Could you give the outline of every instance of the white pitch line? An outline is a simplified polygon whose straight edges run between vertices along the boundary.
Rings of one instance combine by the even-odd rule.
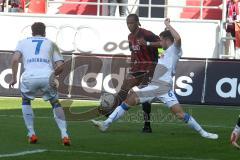
[[[215,109],[222,110],[226,110],[231,111],[238,110],[239,112],[240,108],[239,107],[231,108],[232,107],[227,108],[223,108],[219,107],[221,108],[217,108]]]
[[[26,155],[40,153],[48,151],[45,149],[35,149],[37,150],[27,151],[20,152],[14,153],[4,154],[0,154],[0,158],[9,157],[15,157],[22,156]]]
[[[23,118],[23,116],[21,115],[2,115],[4,114],[0,115],[0,117],[4,117],[17,118]],[[42,116],[38,116],[33,118],[42,119],[53,119],[53,117]]]
[[[185,126],[187,125],[183,123],[169,122],[152,122],[152,124],[167,125]],[[205,127],[214,128],[222,128],[231,129],[232,127],[232,126],[216,125],[201,124],[201,126]],[[144,122],[142,121],[130,121],[120,120],[116,123],[124,123],[139,124]],[[0,117],[4,117],[17,118],[24,118],[20,115],[0,115]],[[42,116],[38,116],[34,118],[41,119],[53,119],[53,117]],[[71,124],[71,122],[74,123],[78,122],[85,123],[89,123],[89,121],[69,121]]]
[[[171,125],[182,126],[186,126],[186,124],[184,123],[168,122],[151,122],[152,124],[163,125]],[[214,128],[227,128],[225,129],[233,128],[232,126],[216,125],[201,124],[201,126],[205,127]],[[126,121],[120,120],[116,123],[127,123],[140,124],[138,123],[142,124],[143,122],[141,121],[137,121],[139,122],[135,121]]]
[[[115,156],[132,157],[149,158],[154,158],[169,160],[216,160],[218,159],[206,158],[202,158],[186,157],[178,157],[168,156],[152,155],[138,154],[122,153],[118,153],[102,152],[87,151],[77,150],[49,150],[47,151],[53,152],[70,153],[76,153],[91,154],[106,155],[111,156]]]
[[[23,156],[31,154],[41,153],[46,152],[53,152],[70,153],[75,153],[92,154],[104,155],[113,156],[131,157],[149,158],[155,158],[169,160],[217,160],[219,159],[205,158],[201,158],[187,157],[183,157],[165,156],[156,155],[138,154],[124,153],[120,153],[102,152],[87,151],[79,150],[54,150],[40,149],[36,149],[38,150],[26,151],[16,153],[4,154],[0,154],[0,158],[13,157]]]

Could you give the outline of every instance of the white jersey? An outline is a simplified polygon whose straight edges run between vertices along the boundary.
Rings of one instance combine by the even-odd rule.
[[[158,59],[158,63],[155,69],[153,77],[151,82],[153,83],[151,84],[156,84],[158,85],[160,83],[165,82],[171,85],[173,84],[172,78],[175,74],[176,70],[176,66],[178,61],[182,55],[182,51],[181,47],[176,46],[176,44],[174,43],[164,52],[163,56]]]
[[[20,52],[22,54],[22,58],[24,67],[24,74],[30,74],[34,76],[41,77],[50,76],[48,75],[54,71],[53,64],[54,62],[63,60],[63,57],[58,48],[56,44],[44,37],[36,36],[32,37],[30,37],[19,41],[19,42],[16,48],[16,51]]]

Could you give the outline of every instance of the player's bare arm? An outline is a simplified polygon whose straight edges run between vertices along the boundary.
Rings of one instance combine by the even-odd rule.
[[[164,22],[164,23],[167,28],[171,33],[174,39],[174,43],[178,46],[180,47],[181,45],[181,38],[177,31],[170,25],[170,19],[168,18],[166,18]]]
[[[21,56],[22,55],[18,52],[15,52],[13,56],[11,61],[12,71],[12,78],[10,83],[9,84],[9,88],[13,88],[13,87],[17,82],[17,78],[18,64],[20,60]]]

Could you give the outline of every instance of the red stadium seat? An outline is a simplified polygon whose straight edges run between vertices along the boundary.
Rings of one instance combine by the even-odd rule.
[[[63,4],[63,5],[59,7],[59,13],[64,14],[71,14],[88,15],[97,15],[97,5],[80,4]],[[97,0],[66,0],[64,1],[77,2],[97,2]]]
[[[28,13],[46,13],[46,4],[45,0],[30,0],[29,8],[28,9]]]
[[[203,19],[209,19],[220,20],[222,17],[222,10],[220,9],[203,9]],[[200,18],[200,8],[184,8],[182,13],[181,14],[181,18],[198,19]],[[203,6],[218,6],[222,4],[222,0],[204,0],[203,2]],[[187,6],[198,6],[200,7],[201,0],[187,0],[186,3]]]

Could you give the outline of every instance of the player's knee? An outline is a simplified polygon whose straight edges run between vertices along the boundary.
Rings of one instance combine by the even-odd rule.
[[[51,103],[52,108],[56,108],[61,107],[61,105],[58,99],[51,99],[50,101],[49,99],[50,105]]]
[[[132,91],[130,91],[128,95],[126,101],[125,99],[125,104],[126,102],[129,106],[133,106],[137,104],[138,102],[138,97],[136,93]]]
[[[176,118],[183,120],[184,122],[188,121],[189,117],[188,119],[189,114],[182,112],[178,112],[180,113],[176,113],[174,114],[178,117]]]
[[[175,114],[177,118],[183,120],[185,115],[185,113],[182,108],[180,104],[178,103],[176,104],[174,104],[174,105],[170,107],[173,114]]]
[[[22,105],[31,105],[31,100],[26,98],[22,98]]]

